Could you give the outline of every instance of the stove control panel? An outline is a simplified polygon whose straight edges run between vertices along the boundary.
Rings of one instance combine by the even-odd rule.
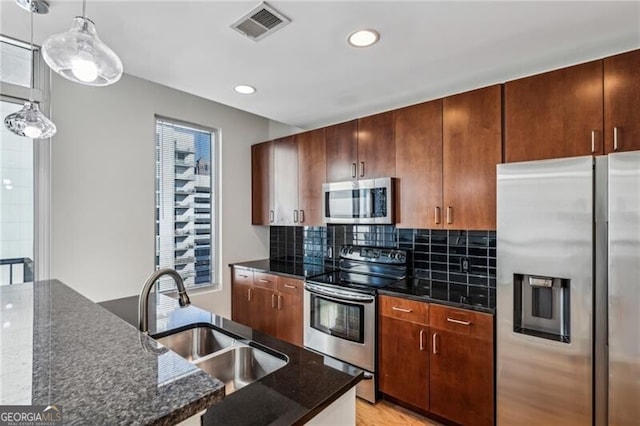
[[[404,250],[390,248],[370,247],[347,245],[341,246],[340,254],[340,258],[345,259],[390,264],[398,264],[402,265],[407,263],[407,252]]]

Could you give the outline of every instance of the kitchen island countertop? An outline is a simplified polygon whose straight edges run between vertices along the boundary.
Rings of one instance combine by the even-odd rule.
[[[208,323],[282,353],[290,360],[284,367],[225,397],[223,383],[207,374],[178,355],[161,347],[155,340],[139,332],[132,322],[128,323],[109,311],[119,306],[119,313],[128,312],[129,321],[136,316],[129,311],[137,312],[137,296],[101,303],[106,309],[92,302],[57,280],[0,286],[0,315],[2,319],[0,362],[13,368],[3,371],[0,405],[56,405],[62,408],[64,424],[175,424],[207,409],[202,423],[219,425],[268,424],[304,424],[354,386],[362,377],[362,371],[341,364],[331,365],[322,356],[271,337],[229,320],[193,307],[179,308],[176,300],[165,295],[150,300],[150,329],[154,334],[196,323]]]

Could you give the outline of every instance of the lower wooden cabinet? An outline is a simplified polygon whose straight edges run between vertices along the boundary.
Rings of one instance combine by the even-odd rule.
[[[493,315],[388,296],[379,296],[379,351],[380,391],[406,404],[462,425],[492,425],[494,417],[494,382]]]
[[[232,275],[232,319],[257,330],[302,347],[303,341],[303,284],[301,280],[238,268],[234,267]]]
[[[428,304],[385,296],[379,296],[380,310],[379,331],[380,335],[379,358],[380,367],[379,384],[380,391],[423,410],[429,410],[429,357],[428,326]]]

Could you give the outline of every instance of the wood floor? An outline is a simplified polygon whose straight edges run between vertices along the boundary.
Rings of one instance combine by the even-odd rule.
[[[423,425],[434,426],[441,426],[441,424],[386,401],[380,401],[374,405],[367,402],[359,398],[356,398],[356,426],[390,426],[394,425],[411,426]]]

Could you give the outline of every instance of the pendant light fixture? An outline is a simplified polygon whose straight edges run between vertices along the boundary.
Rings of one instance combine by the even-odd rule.
[[[123,65],[119,57],[104,43],[99,38],[96,31],[94,22],[85,17],[86,0],[82,2],[82,16],[75,17],[71,28],[68,32],[52,35],[46,40],[42,47],[43,58],[52,70],[69,80],[80,84],[92,86],[107,86],[116,82],[121,78],[123,71]]]
[[[4,123],[8,130],[18,135],[34,139],[46,139],[51,137],[56,133],[57,129],[54,123],[45,116],[39,109],[38,104],[34,102],[33,97],[34,76],[32,71],[31,76],[31,84],[29,100],[25,102],[22,109],[5,117]],[[30,24],[30,50],[33,55],[33,17],[34,13],[47,13],[48,7],[44,1],[40,0],[29,0]],[[17,3],[22,6],[21,2]]]

